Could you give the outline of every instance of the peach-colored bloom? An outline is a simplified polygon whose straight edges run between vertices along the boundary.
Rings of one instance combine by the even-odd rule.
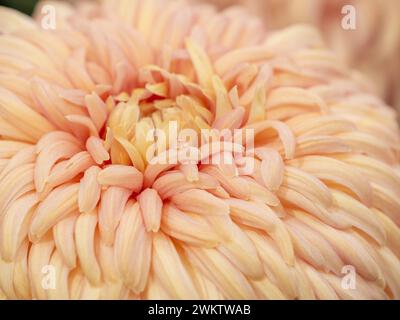
[[[218,12],[213,6],[162,0],[105,0],[72,6],[59,2],[43,2],[55,6],[57,14],[57,28],[43,30],[40,9],[35,20],[5,8],[0,10],[0,297],[11,299],[400,299],[400,135],[394,111],[372,92],[365,80],[324,47],[317,31],[301,24],[273,32],[266,30],[258,19],[239,8]],[[207,150],[196,160],[183,163],[157,162],[168,151],[175,160],[178,155],[168,136],[170,123],[177,123],[178,131],[192,130],[199,140],[204,130],[227,130],[244,150],[249,137],[242,138],[234,129],[247,129],[254,133],[254,148],[240,160],[254,166],[248,171],[236,162],[205,163],[213,154],[232,161],[235,150],[225,146],[216,152]],[[353,266],[357,276],[355,289],[349,291],[343,283],[343,267]],[[54,270],[54,290],[43,286],[43,270]]]

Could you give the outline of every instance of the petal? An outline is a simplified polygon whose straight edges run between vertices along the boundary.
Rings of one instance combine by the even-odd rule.
[[[79,260],[80,267],[87,278],[92,285],[96,285],[100,284],[101,278],[101,272],[99,264],[96,256],[95,249],[95,235],[97,223],[97,211],[95,210],[89,213],[83,213],[79,215],[76,221],[75,226],[75,240],[76,250]]]
[[[65,217],[70,214],[78,210],[78,195],[79,183],[74,183],[72,184],[65,184],[53,190],[38,206],[33,216],[30,226],[29,237],[32,242],[36,242],[46,234],[46,232]]]
[[[147,284],[150,271],[152,244],[151,234],[146,232],[145,227],[139,205],[130,200],[125,208],[118,228],[116,232],[115,249],[116,264],[125,284],[136,293],[141,293],[145,288]]]
[[[97,177],[99,184],[107,186],[115,186],[128,189],[136,193],[140,191],[142,187],[143,181],[143,177],[142,173],[135,168],[131,166],[117,165],[110,165],[105,168],[99,172]]]
[[[181,260],[178,252],[170,238],[166,236],[161,232],[153,234],[153,255],[152,268],[157,277],[165,289],[173,298],[178,299],[198,298],[197,292],[190,276],[188,272],[185,268]]]
[[[126,203],[131,194],[131,190],[119,187],[111,186],[106,190],[102,192],[101,199],[99,207],[99,229],[101,238],[104,243],[111,246],[114,242],[115,236],[115,231],[120,221],[121,216]]]
[[[148,231],[156,232],[160,229],[161,218],[163,203],[156,190],[149,188],[143,190],[137,198],[140,206],[147,233]]]
[[[91,212],[95,208],[97,204],[100,199],[101,191],[101,187],[97,179],[98,174],[101,170],[98,166],[93,166],[86,170],[83,177],[80,182],[78,196],[79,212]]]

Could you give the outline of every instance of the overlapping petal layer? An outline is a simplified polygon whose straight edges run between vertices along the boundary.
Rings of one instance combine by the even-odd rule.
[[[264,29],[260,21],[237,8],[219,12],[207,5],[189,5],[182,1],[150,1],[115,0],[100,4],[88,3],[75,8],[56,2],[44,2],[57,8],[56,30],[42,30],[40,9],[35,22],[7,9],[1,9],[0,15],[11,24],[0,24],[0,295],[10,299],[312,299],[400,299],[400,136],[394,112],[372,93],[358,74],[349,69],[324,47],[317,31],[302,24],[272,33]],[[201,135],[202,129],[248,129],[254,132],[254,153],[244,158],[244,163],[254,163],[254,170],[247,171],[233,163],[202,163],[214,153],[206,152],[186,163],[172,162],[179,155],[172,152],[168,162],[155,161],[172,149],[169,139],[155,139],[155,146],[146,138],[158,129],[168,137],[170,123],[176,123],[179,132],[189,128]],[[356,272],[356,288],[350,291],[342,283],[344,266],[352,266]],[[54,268],[55,288],[42,287],[47,268]],[[234,152],[224,146],[218,155],[230,158]]]

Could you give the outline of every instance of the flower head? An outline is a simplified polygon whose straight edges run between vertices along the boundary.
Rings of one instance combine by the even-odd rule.
[[[300,24],[274,33],[266,30],[260,21],[238,7],[218,12],[212,6],[188,4],[182,1],[113,1],[82,4],[76,8],[57,2],[44,2],[37,12],[35,21],[3,7],[0,12],[0,46],[0,293],[8,298],[69,299],[164,299],[257,299],[400,298],[400,208],[399,133],[394,112],[372,93],[367,80],[341,63],[334,54],[325,49],[316,30]],[[55,29],[43,29],[43,6],[53,6],[56,13]],[[356,289],[352,290],[343,285],[343,269],[351,265],[357,273]],[[177,161],[182,146],[200,149],[199,153],[185,161]],[[43,270],[54,270],[52,290],[43,285]],[[211,140],[201,139],[207,131],[218,150],[204,148]],[[184,133],[193,138],[182,141],[171,136]],[[158,161],[165,152],[172,156],[166,162]],[[253,134],[250,139],[237,129],[249,130]],[[221,142],[234,141],[234,147]],[[207,161],[215,155],[218,161]]]

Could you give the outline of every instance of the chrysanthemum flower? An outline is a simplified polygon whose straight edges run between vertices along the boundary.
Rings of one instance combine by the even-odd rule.
[[[44,16],[37,10],[36,21],[3,7],[0,12],[0,295],[10,299],[315,299],[383,299],[400,297],[400,203],[399,132],[393,110],[372,94],[366,81],[345,66],[330,52],[325,49],[316,30],[300,24],[271,34],[264,29],[260,21],[237,8],[217,13],[211,6],[189,5],[184,2],[115,0],[83,5],[76,9],[60,3],[52,3],[57,13],[56,29],[42,30]],[[151,145],[146,138],[155,128],[167,133],[171,122],[178,123],[178,130],[191,129],[199,133],[204,129],[246,129],[254,131],[254,154],[243,159],[254,163],[254,170],[246,172],[234,163],[157,163],[147,157]],[[164,139],[155,139],[159,152],[171,147]],[[233,151],[223,149],[220,154],[229,155]]]

